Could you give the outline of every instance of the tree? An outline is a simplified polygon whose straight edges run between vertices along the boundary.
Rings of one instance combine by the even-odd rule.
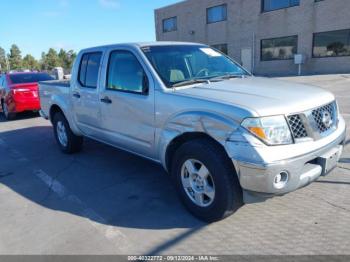
[[[68,54],[68,56],[66,64],[67,70],[71,71],[72,68],[74,63],[77,56],[77,55],[73,50],[69,50],[67,54]]]
[[[76,53],[72,50],[69,50],[68,52],[63,49],[61,49],[58,55],[59,57],[61,68],[62,66],[65,70],[70,72],[71,70],[71,68],[76,57]]]
[[[64,68],[65,62],[67,59],[67,52],[63,49],[61,48],[58,54],[60,66]]]
[[[45,71],[48,70],[48,67],[46,59],[46,53],[44,52],[41,53],[41,57],[40,62],[39,60],[41,70]]]
[[[38,61],[31,55],[30,54],[26,55],[23,59],[23,64],[22,62],[23,69],[35,70],[39,70],[40,68]]]
[[[57,51],[56,51],[52,48],[51,47],[45,57],[45,63],[47,67],[48,70],[52,70],[54,68],[60,66],[60,60],[58,56]]]
[[[340,56],[338,55],[346,51],[345,46],[342,42],[334,42],[330,44],[327,47],[327,51],[330,51],[334,53],[333,55]]]
[[[4,49],[0,47],[0,71],[6,71],[7,69],[6,54]]]
[[[8,67],[7,64],[9,64],[11,70],[22,70],[24,69],[49,71],[56,67],[60,67],[64,68],[65,72],[70,72],[75,59],[76,59],[76,53],[72,50],[67,51],[62,49],[57,53],[56,49],[50,48],[47,53],[43,52],[41,54],[41,58],[38,62],[31,54],[27,54],[23,59],[21,53],[21,52],[17,45],[12,45],[9,53],[6,58],[6,53],[4,49],[0,47],[0,68],[2,71],[6,71]]]
[[[22,68],[22,59],[21,52],[17,45],[16,46],[15,44],[11,46],[10,52],[8,56],[9,63],[10,65],[10,69],[13,70],[21,70]]]
[[[279,58],[281,59],[285,59],[286,57],[286,53],[287,53],[285,49],[284,48],[280,48],[279,51]]]

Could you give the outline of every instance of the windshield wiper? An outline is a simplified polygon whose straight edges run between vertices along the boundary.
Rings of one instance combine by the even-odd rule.
[[[221,80],[227,80],[235,78],[243,78],[246,76],[242,74],[227,74],[225,75],[217,76],[209,79],[210,81]]]
[[[177,83],[172,85],[172,87],[177,87],[189,85],[199,83],[208,83],[209,85],[210,81],[211,80],[205,79],[190,79],[192,80],[188,80]]]

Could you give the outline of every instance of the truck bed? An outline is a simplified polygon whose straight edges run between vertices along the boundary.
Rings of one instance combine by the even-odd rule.
[[[50,81],[47,81],[39,82],[39,85],[44,85],[48,87],[50,86],[61,87],[65,87],[69,88],[70,86],[70,80],[54,80]]]
[[[41,105],[41,110],[44,115],[48,117],[50,114],[50,107],[53,103],[53,97],[60,99],[61,101],[65,101],[68,102],[69,100],[70,86],[70,81],[64,80],[56,80],[52,81],[49,81],[39,82],[39,93]]]

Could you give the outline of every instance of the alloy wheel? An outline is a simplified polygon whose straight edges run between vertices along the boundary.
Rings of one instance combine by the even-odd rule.
[[[207,167],[201,162],[197,160],[193,159],[188,159],[190,160],[185,161],[181,169],[181,179],[183,188],[188,196],[192,202],[201,207],[206,207],[210,206],[213,202],[215,198],[215,187],[213,179]]]
[[[56,130],[57,132],[57,136],[59,141],[62,146],[67,147],[68,143],[68,138],[65,126],[63,122],[62,121],[58,121],[60,122],[57,122]]]

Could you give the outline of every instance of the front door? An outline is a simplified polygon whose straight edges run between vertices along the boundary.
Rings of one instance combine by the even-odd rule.
[[[104,140],[107,140],[114,145],[133,152],[152,158],[154,157],[154,137],[155,133],[154,118],[154,93],[153,82],[150,74],[145,71],[145,67],[142,63],[132,51],[124,50],[112,50],[109,55],[109,59],[107,69],[104,89],[100,92],[101,110],[101,119],[104,135]]]
[[[100,52],[96,52],[92,53],[87,53],[83,55],[81,61],[79,71],[78,80],[75,80],[73,86],[72,93],[70,94],[73,105],[73,111],[76,123],[78,127],[85,135],[94,137],[98,135],[99,130],[100,126],[100,103],[98,90],[99,76],[100,69],[101,65],[102,53]]]

